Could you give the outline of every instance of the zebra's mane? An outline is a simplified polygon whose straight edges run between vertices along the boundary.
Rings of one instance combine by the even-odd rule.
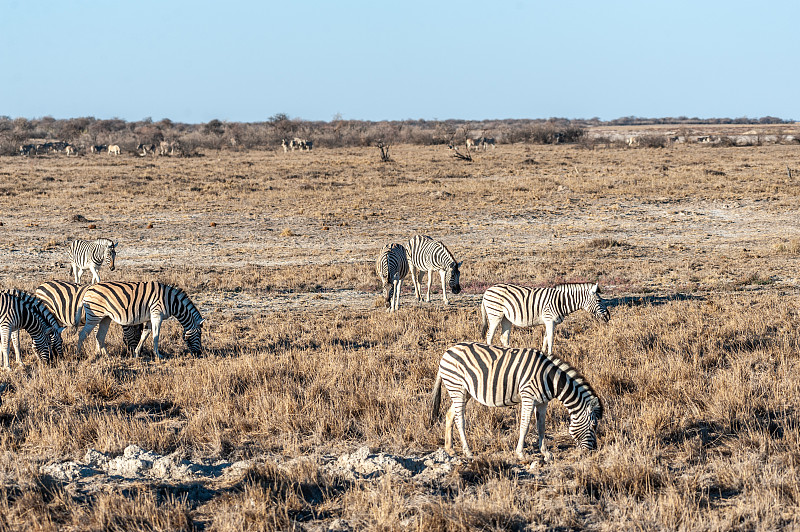
[[[446,251],[452,262],[457,262],[455,259],[454,255],[452,253],[443,242],[439,241],[438,240],[438,244]]]
[[[589,288],[595,284],[591,282],[578,282],[574,283],[563,283],[555,285],[551,288],[561,291],[565,291],[579,289]],[[600,293],[599,284],[597,293]]]
[[[94,239],[94,243],[98,245],[110,246],[113,245],[113,241],[110,239],[104,238]]]
[[[585,398],[584,403],[590,407],[598,420],[602,419],[604,410],[603,405],[594,389],[578,370],[555,355],[541,352],[544,357],[550,362],[564,372],[568,379],[573,381],[576,385],[578,389],[578,393]]]

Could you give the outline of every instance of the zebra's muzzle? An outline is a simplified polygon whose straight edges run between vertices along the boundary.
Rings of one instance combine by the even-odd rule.
[[[457,286],[451,287],[452,294],[459,294],[461,290],[461,286],[459,285],[455,285]]]

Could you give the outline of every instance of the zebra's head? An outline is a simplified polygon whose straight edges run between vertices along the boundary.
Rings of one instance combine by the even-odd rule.
[[[198,355],[202,352],[202,344],[201,340],[202,332],[202,325],[205,320],[200,320],[191,327],[184,330],[184,338],[187,346],[191,354]]]
[[[383,285],[383,291],[385,303],[386,308],[390,308],[393,296],[394,290],[394,283],[390,281]]]
[[[600,321],[608,322],[610,318],[610,314],[608,310],[605,302],[600,296],[600,290],[598,284],[596,283],[590,288],[586,297],[582,308],[593,315]]]
[[[593,397],[587,402],[586,407],[570,415],[570,421],[569,432],[579,447],[588,450],[596,450],[597,446],[597,440],[596,431],[599,420],[603,417],[603,406],[598,397]]]
[[[460,267],[463,262],[458,262],[452,261],[448,267],[447,273],[448,283],[453,294],[457,294],[461,292],[460,279]]]
[[[109,265],[109,270],[114,271],[115,269],[116,245],[117,247],[118,242],[111,242],[107,247],[104,256],[104,262]]]
[[[58,326],[50,328],[49,332],[50,342],[50,354],[52,358],[59,357],[63,357],[63,342],[61,334],[65,327]]]

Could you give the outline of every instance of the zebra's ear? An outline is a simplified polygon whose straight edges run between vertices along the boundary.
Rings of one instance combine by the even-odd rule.
[[[591,292],[596,293],[600,292],[599,291],[599,283],[595,283],[591,288]]]
[[[463,263],[463,261],[457,263],[457,267],[459,267],[460,268]]]

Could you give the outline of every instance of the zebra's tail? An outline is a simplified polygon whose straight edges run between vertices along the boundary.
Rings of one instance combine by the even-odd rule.
[[[438,421],[440,408],[441,398],[442,380],[441,373],[437,373],[437,377],[431,394],[430,405],[429,426],[433,426]]]
[[[488,329],[488,319],[485,307],[481,301],[480,311],[481,317],[481,330],[480,337],[479,341],[485,341],[486,336]]]

